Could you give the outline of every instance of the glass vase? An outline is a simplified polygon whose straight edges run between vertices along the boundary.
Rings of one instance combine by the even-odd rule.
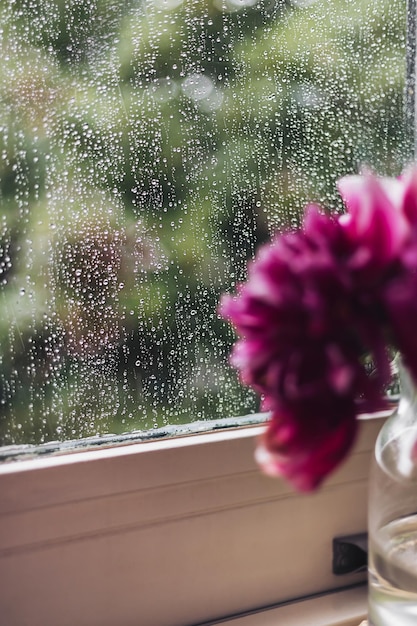
[[[399,362],[400,400],[397,409],[384,425],[377,439],[374,458],[371,470],[369,490],[369,626],[417,626],[417,442],[417,389],[406,368]]]

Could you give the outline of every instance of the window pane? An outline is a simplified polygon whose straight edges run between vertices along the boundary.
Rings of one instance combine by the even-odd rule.
[[[382,174],[399,174],[407,159],[407,135],[404,120],[405,32],[405,0],[128,0],[3,0],[0,6],[2,40],[0,132],[1,151],[0,298],[0,434],[2,444],[33,443],[131,431],[250,413],[259,410],[257,398],[241,386],[227,362],[233,335],[215,313],[219,295],[244,279],[247,261],[274,230],[298,224],[304,203],[311,199],[342,210],[334,185],[338,177],[367,165]]]

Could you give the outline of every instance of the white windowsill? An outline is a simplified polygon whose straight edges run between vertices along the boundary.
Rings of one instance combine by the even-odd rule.
[[[212,622],[212,626],[219,624],[223,626],[275,626],[279,625],[288,626],[359,626],[366,618],[367,596],[367,586],[355,588],[329,594],[319,597],[297,602],[229,620],[218,622]]]
[[[296,495],[285,483],[262,476],[253,459],[255,440],[262,430],[261,426],[36,459],[0,465],[0,569],[3,573],[0,589],[0,614],[7,626],[75,626],[192,626],[356,584],[366,580],[364,573],[338,577],[331,573],[332,537],[366,531],[367,481],[370,458],[382,418],[363,420],[360,437],[351,456],[315,495]],[[301,619],[303,604],[270,609],[282,618],[277,623],[293,626],[290,619]],[[231,622],[235,626],[255,626],[250,614]],[[267,626],[268,612],[260,613],[256,626]],[[348,615],[336,626],[351,626]],[[319,608],[325,600],[315,597],[314,604]],[[316,622],[321,626],[333,626],[333,622]],[[358,612],[360,624],[364,606]]]

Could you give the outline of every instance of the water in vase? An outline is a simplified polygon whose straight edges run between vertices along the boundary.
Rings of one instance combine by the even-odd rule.
[[[417,514],[398,519],[382,527],[371,542],[370,549],[369,578],[369,614],[370,626],[417,626]]]

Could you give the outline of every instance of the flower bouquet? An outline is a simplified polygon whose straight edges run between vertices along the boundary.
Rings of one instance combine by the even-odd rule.
[[[346,208],[343,215],[328,214],[315,204],[306,207],[301,229],[276,235],[272,241],[261,248],[249,267],[247,281],[239,287],[236,295],[223,295],[219,313],[233,324],[239,336],[230,360],[239,371],[243,383],[252,387],[261,395],[264,409],[271,412],[271,418],[256,451],[256,458],[266,473],[285,477],[297,489],[305,491],[317,488],[325,477],[348,455],[358,430],[358,412],[383,408],[385,390],[391,374],[389,348],[399,351],[413,379],[417,379],[417,182],[417,169],[409,168],[399,179],[379,177],[369,172],[339,179],[338,188]],[[369,376],[369,358],[375,364],[374,376]]]

